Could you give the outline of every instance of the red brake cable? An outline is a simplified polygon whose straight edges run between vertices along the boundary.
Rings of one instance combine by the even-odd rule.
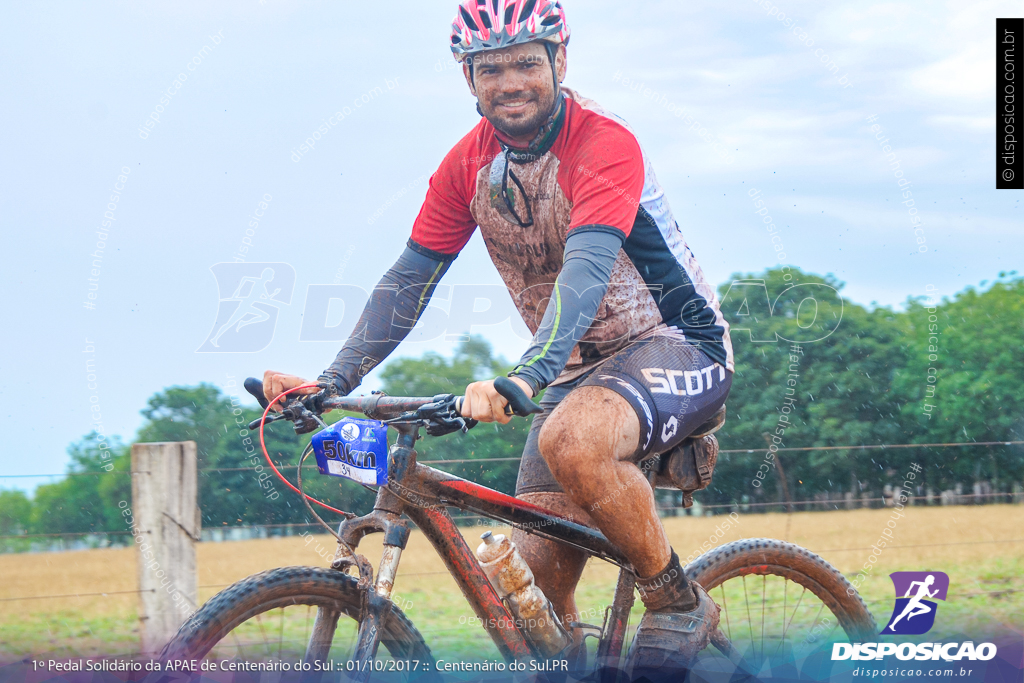
[[[333,512],[346,516],[350,514],[331,506],[305,494],[287,480],[279,471],[272,461],[266,447],[264,437],[264,425],[271,408],[276,402],[282,399],[289,394],[302,389],[309,388],[320,388],[315,384],[308,384],[290,389],[282,393],[269,402],[267,407],[264,412],[260,423],[259,432],[261,447],[266,460],[272,470],[276,475],[288,488],[302,496],[311,502]]]

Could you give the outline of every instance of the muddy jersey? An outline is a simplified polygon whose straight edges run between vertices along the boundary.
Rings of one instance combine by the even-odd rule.
[[[412,243],[448,257],[459,253],[479,226],[487,249],[528,327],[536,335],[562,265],[567,236],[575,230],[621,231],[624,241],[613,266],[608,287],[591,325],[576,345],[558,382],[566,381],[637,340],[657,333],[673,335],[697,346],[710,358],[732,371],[734,366],[728,327],[716,296],[683,237],[649,161],[629,126],[621,119],[566,88],[565,120],[552,147],[535,161],[510,165],[523,190],[514,192],[516,215],[533,217],[533,225],[525,228],[503,216],[490,197],[492,163],[501,150],[494,128],[485,118],[451,150],[431,179],[425,202],[413,226]]]

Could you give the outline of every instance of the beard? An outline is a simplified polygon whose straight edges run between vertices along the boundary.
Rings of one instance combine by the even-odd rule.
[[[535,91],[527,91],[502,98],[491,103],[479,102],[482,113],[497,130],[511,137],[521,137],[535,132],[546,122],[553,112],[556,96],[555,92],[547,93],[539,93]],[[529,100],[537,104],[531,114],[507,115],[500,113],[497,106],[504,102],[518,100]]]

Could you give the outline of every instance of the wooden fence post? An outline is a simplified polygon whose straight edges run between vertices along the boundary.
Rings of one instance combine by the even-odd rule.
[[[198,583],[195,544],[200,539],[201,517],[197,502],[197,454],[195,441],[181,442],[145,443],[133,444],[131,451],[132,493],[134,518],[144,540],[136,544],[141,632],[141,652],[146,655],[156,655],[198,606]]]

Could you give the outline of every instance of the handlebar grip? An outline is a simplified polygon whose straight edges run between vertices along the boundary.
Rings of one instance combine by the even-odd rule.
[[[264,394],[262,381],[256,378],[250,377],[244,381],[243,385],[246,391],[256,398],[261,408],[266,409],[269,403]]]
[[[522,417],[543,412],[542,408],[527,397],[524,391],[513,381],[505,377],[497,377],[494,381],[494,389],[509,402],[509,406],[512,410],[512,414]]]

